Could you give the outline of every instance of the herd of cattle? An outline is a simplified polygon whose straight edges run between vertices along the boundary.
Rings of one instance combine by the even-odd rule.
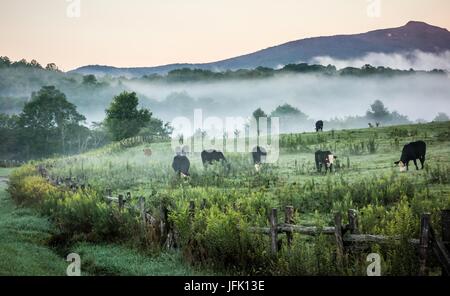
[[[399,166],[401,172],[405,171],[409,169],[409,162],[413,161],[416,168],[418,171],[417,158],[421,163],[421,168],[424,168],[426,153],[426,143],[423,141],[417,141],[405,145],[401,154],[400,160],[394,163]],[[184,177],[189,176],[190,162],[187,156],[188,154],[187,149],[179,149],[176,154],[173,160],[172,167],[177,174]],[[317,171],[321,172],[323,167],[325,168],[325,172],[332,172],[334,163],[337,158],[331,151],[322,151],[320,150],[315,152],[315,162]],[[215,162],[220,162],[226,166],[229,170],[230,165],[222,152],[215,150],[204,150],[201,154],[201,158],[202,162],[205,167],[212,164]],[[262,164],[264,164],[266,159],[267,153],[263,147],[257,146],[251,152],[256,171],[260,170]],[[323,121],[316,121],[316,132],[323,131]],[[147,150],[146,155],[149,154]]]
[[[422,141],[417,141],[405,145],[401,154],[400,160],[394,163],[399,166],[401,172],[405,171],[409,169],[409,162],[413,161],[416,168],[418,171],[417,159],[420,161],[422,170],[424,167],[426,152],[426,143]],[[321,172],[323,167],[325,168],[325,172],[332,172],[334,163],[337,158],[331,151],[322,151],[320,150],[315,152],[315,163],[318,172]],[[187,156],[187,152],[181,149],[173,159],[172,167],[176,173],[183,177],[189,177],[190,162]],[[210,165],[214,162],[220,162],[229,169],[230,165],[222,152],[215,150],[206,150],[201,153],[202,162],[204,166]],[[259,171],[261,166],[265,161],[267,154],[266,150],[262,147],[258,146],[251,152],[256,171]]]
[[[189,176],[190,162],[187,156],[188,152],[184,149],[180,149],[182,150],[177,151],[177,155],[173,158],[172,167],[176,173],[183,177]],[[230,165],[222,152],[215,150],[204,150],[201,154],[202,163],[205,167],[214,163],[215,162],[221,162],[228,170],[230,167]],[[259,146],[258,146],[253,149],[252,156],[255,167],[258,172],[261,165],[265,160],[267,153],[265,149]]]

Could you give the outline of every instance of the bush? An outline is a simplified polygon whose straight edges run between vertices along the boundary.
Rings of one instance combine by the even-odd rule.
[[[119,213],[117,207],[109,207],[102,201],[102,197],[95,191],[79,191],[77,192],[65,191],[50,184],[43,178],[38,176],[37,172],[33,166],[28,165],[15,170],[11,175],[9,191],[13,199],[20,204],[36,207],[42,214],[50,217],[57,227],[61,235],[67,238],[71,241],[90,241],[95,242],[127,240],[134,237],[129,233],[135,233],[139,234],[138,221],[132,214],[124,213]]]

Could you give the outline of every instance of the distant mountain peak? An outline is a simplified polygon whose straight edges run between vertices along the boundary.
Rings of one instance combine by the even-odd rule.
[[[439,53],[450,51],[450,32],[446,29],[431,25],[421,21],[409,21],[405,26],[376,30],[365,33],[350,35],[340,35],[324,37],[315,37],[292,41],[279,45],[260,50],[256,52],[211,63],[197,64],[173,64],[154,67],[120,68],[101,66],[87,66],[71,71],[85,75],[87,74],[121,76],[130,76],[134,77],[155,74],[165,74],[175,69],[186,68],[219,71],[243,69],[253,69],[260,66],[274,68],[289,64],[310,63],[317,57],[328,57],[338,59],[354,59],[361,58],[370,53],[381,53],[385,54],[406,53],[417,51],[429,53]]]
[[[432,25],[422,21],[409,21],[404,27],[413,29],[417,30],[426,29],[437,30],[441,30],[448,31],[447,29]]]

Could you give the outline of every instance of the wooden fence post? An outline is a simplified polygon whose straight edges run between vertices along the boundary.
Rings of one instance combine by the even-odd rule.
[[[292,225],[294,222],[293,218],[294,210],[293,206],[286,206],[285,209],[285,223],[288,224]],[[293,233],[289,231],[289,232],[286,233],[287,239],[287,243],[289,251],[291,248],[293,236]]]
[[[161,245],[163,245],[167,242],[168,234],[168,211],[166,207],[167,206],[161,205],[160,211],[161,219],[160,225],[161,237]]]
[[[142,195],[140,198],[139,196],[139,206],[140,214],[142,221],[142,223],[145,227],[146,223],[146,218],[145,203],[145,199]]]
[[[446,209],[448,210],[442,210],[441,213],[442,238],[443,242],[447,249],[448,250],[450,251],[450,209]]]
[[[336,254],[337,265],[340,270],[343,266],[343,261],[344,250],[342,234],[342,217],[341,213],[336,213],[335,216],[335,235],[337,251]]]
[[[351,210],[348,210],[349,229],[349,230],[351,234],[357,234],[359,233],[358,226],[358,220],[357,211],[353,209],[349,209]]]
[[[201,205],[201,209],[205,209],[207,204],[207,200],[204,198],[202,201]]]
[[[195,203],[194,201],[190,201],[189,206],[189,214],[192,220],[193,216],[194,218],[195,212]]]
[[[277,253],[278,249],[278,245],[277,234],[278,236],[277,209],[275,208],[273,208],[270,215],[270,226],[271,246],[271,250],[273,255],[275,255]]]
[[[122,211],[124,206],[124,197],[123,195],[119,195],[118,198],[119,206],[119,210]]]
[[[430,238],[430,214],[428,213],[424,213],[426,214],[422,214],[421,219],[420,233],[419,256],[419,260],[420,266],[419,275],[424,276],[428,274],[428,271],[426,266],[427,262],[427,258]]]

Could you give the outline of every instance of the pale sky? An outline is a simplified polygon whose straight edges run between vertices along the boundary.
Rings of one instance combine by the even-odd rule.
[[[43,65],[54,61],[62,70],[70,70],[83,65],[94,64],[108,65],[120,67],[151,66],[180,62],[210,62],[244,54],[286,42],[307,37],[357,33],[378,29],[402,26],[410,20],[422,21],[445,28],[450,28],[450,1],[446,0],[0,0],[0,56],[8,56],[13,60],[24,58],[28,60],[35,59]],[[70,18],[67,12],[77,1],[81,2],[80,17]],[[376,11],[367,7],[381,2],[381,10],[378,18]],[[71,9],[72,14],[77,9]]]

